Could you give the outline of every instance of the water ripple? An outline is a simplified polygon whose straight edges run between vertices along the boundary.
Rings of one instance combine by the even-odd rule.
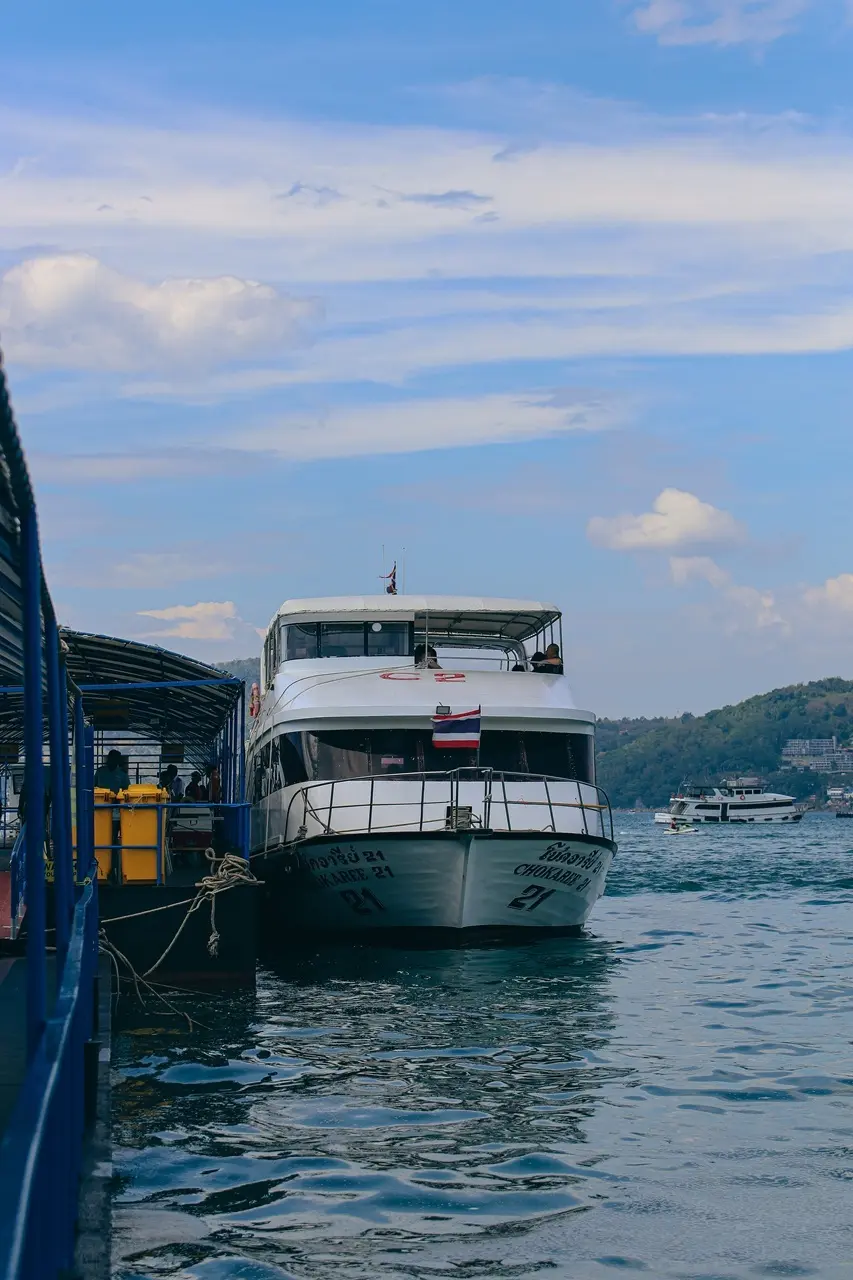
[[[849,826],[818,817],[787,831],[705,832],[689,841],[666,841],[647,818],[619,816],[623,833],[612,885],[584,939],[418,952],[384,947],[331,947],[294,954],[260,975],[256,994],[224,997],[201,1014],[208,1027],[193,1032],[146,1016],[119,1022],[115,1048],[117,1278],[203,1280],[424,1279],[447,1275],[494,1280],[646,1274],[663,1277],[843,1276],[853,1253],[849,1200],[853,1170],[851,914],[853,867]]]

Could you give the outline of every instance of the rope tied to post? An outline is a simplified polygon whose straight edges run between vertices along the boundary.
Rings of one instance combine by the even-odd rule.
[[[237,854],[227,853],[220,858],[212,848],[207,848],[204,853],[212,869],[195,884],[196,893],[172,939],[158,959],[140,977],[146,979],[161,966],[173,949],[193,914],[209,902],[211,911],[211,931],[207,945],[208,954],[215,959],[219,951],[220,934],[216,926],[216,900],[219,895],[242,884],[259,886],[262,882],[253,874],[248,860]],[[146,911],[113,918],[123,920],[153,913]],[[182,904],[175,903],[153,910],[158,911]]]

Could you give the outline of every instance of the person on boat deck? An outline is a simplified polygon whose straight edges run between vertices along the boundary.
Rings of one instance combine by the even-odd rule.
[[[179,800],[183,798],[184,794],[184,789],[183,784],[178,774],[177,765],[169,764],[166,769],[161,772],[159,779],[159,786],[168,791],[172,800]]]
[[[530,666],[533,671],[537,671],[540,663],[544,661],[546,655],[541,651],[536,651],[532,656],[530,660]]]
[[[435,669],[440,669],[435,648],[431,646],[427,647],[422,644],[416,646],[414,652],[415,666],[420,668]]]
[[[543,659],[536,665],[534,669],[541,673],[548,674],[563,674],[563,664],[560,654],[559,647],[555,642],[547,646]]]
[[[117,750],[110,750],[105,761],[96,771],[94,782],[95,787],[106,789],[114,793],[129,787],[130,781],[128,773],[124,766],[121,753]]]
[[[208,779],[209,797],[214,804],[220,803],[222,796],[221,779],[218,765],[210,765],[206,770],[206,774]]]
[[[207,788],[202,781],[202,776],[200,772],[194,771],[191,775],[191,779],[185,790],[185,797],[194,802],[205,802],[208,798],[208,793]]]

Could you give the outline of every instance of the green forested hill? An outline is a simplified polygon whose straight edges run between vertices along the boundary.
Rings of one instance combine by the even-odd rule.
[[[598,780],[616,807],[631,807],[639,800],[647,806],[663,806],[684,778],[714,780],[724,773],[757,773],[772,787],[801,798],[821,788],[826,781],[813,773],[779,773],[781,749],[787,739],[837,737],[846,746],[853,730],[853,682],[834,677],[806,684],[787,687],[696,717],[687,714],[677,719],[601,721],[598,727]]]
[[[260,660],[257,656],[253,658],[237,659],[228,660],[221,664],[223,670],[241,679],[249,686],[260,679]]]

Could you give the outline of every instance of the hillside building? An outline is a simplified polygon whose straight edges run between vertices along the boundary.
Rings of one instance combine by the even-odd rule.
[[[853,772],[853,748],[839,746],[837,737],[814,739],[790,739],[782,749],[782,767],[786,768],[824,772]]]

